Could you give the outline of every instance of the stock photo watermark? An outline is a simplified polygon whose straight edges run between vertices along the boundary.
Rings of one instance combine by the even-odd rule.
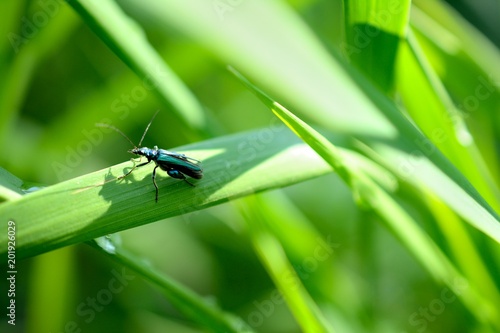
[[[472,112],[476,111],[479,107],[482,101],[484,101],[491,97],[493,93],[497,91],[498,85],[494,78],[491,76],[487,79],[480,75],[477,79],[478,83],[475,88],[473,93],[464,98],[461,104],[456,107],[463,112],[463,118],[468,118]]]
[[[82,318],[85,324],[89,324],[96,318],[98,314],[104,311],[105,307],[111,303],[117,294],[121,293],[130,282],[136,278],[136,276],[128,273],[123,267],[120,272],[114,269],[110,271],[113,276],[108,282],[107,286],[99,290],[93,296],[89,296],[84,300],[78,304],[75,311],[78,317]],[[64,330],[60,333],[79,333],[83,332],[81,325],[75,321],[68,321],[64,326]]]
[[[380,35],[381,31],[378,27],[365,25],[363,29],[356,26],[353,29],[353,33],[352,44],[344,41],[340,45],[342,53],[348,58],[353,54],[359,54],[364,49],[369,46],[373,39]],[[388,8],[383,10],[378,11],[374,18],[374,22],[382,26],[388,26],[394,17],[399,17],[404,8],[399,0],[392,0],[389,4]]]
[[[212,0],[212,6],[214,10],[218,16],[221,21],[225,19],[225,15],[228,13],[232,12],[246,0]]]
[[[16,222],[10,219],[7,223],[7,268],[6,275],[7,273],[8,288],[6,294],[8,301],[7,311],[6,315],[8,319],[8,324],[15,326],[16,324],[16,281],[17,277],[16,258]]]
[[[37,2],[39,9],[29,16],[23,16],[21,19],[21,25],[18,33],[11,32],[6,35],[15,52],[18,53],[23,45],[27,44],[31,40],[36,37],[40,30],[49,24],[50,20],[54,18],[59,11],[63,1],[59,0],[41,0]]]
[[[408,319],[409,324],[419,333],[424,333],[427,329],[430,323],[434,322],[445,312],[446,308],[457,300],[461,293],[463,293],[468,287],[468,283],[463,279],[457,279],[453,285],[453,291],[446,287],[442,289],[438,297],[431,300],[426,306],[422,306],[416,311],[411,314]]]
[[[464,98],[462,102],[457,105],[458,112],[455,112],[450,118],[448,114],[441,115],[459,132],[455,134],[461,143],[467,145],[472,138],[468,135],[459,133],[468,133],[467,129],[463,129],[463,120],[471,116],[472,113],[478,110],[482,102],[491,97],[498,89],[498,85],[492,76],[488,79],[481,76],[477,78],[477,84],[474,89],[473,93]],[[414,141],[418,148],[412,151],[408,157],[399,164],[399,171],[403,177],[410,177],[423,161],[424,156],[431,156],[437,149],[433,143],[440,144],[450,139],[448,135],[443,128],[437,127],[429,135],[429,139],[422,137]]]

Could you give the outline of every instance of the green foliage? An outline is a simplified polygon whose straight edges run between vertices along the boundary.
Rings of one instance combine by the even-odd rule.
[[[0,142],[2,149],[0,176],[0,218],[5,227],[0,234],[0,254],[17,260],[4,262],[3,271],[17,270],[16,321],[28,331],[159,332],[389,332],[458,331],[499,332],[497,310],[500,306],[498,246],[500,239],[498,152],[498,49],[483,34],[442,1],[278,1],[78,0],[5,2],[0,8],[9,14],[0,30],[7,38],[0,45],[0,69],[4,74],[0,89]],[[133,166],[126,153],[130,143],[95,123],[112,123],[137,143],[154,111],[160,110],[143,144],[181,152],[202,161],[204,177],[192,186],[158,172],[159,202],[155,204],[151,165],[139,168],[124,179],[116,180]],[[0,321],[0,331],[12,331],[13,325]],[[15,253],[11,231],[15,224]]]

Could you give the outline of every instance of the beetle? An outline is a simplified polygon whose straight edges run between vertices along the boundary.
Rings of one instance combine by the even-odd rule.
[[[137,168],[148,164],[153,161],[155,164],[152,175],[152,179],[156,190],[155,201],[158,202],[158,196],[159,190],[156,181],[156,172],[157,168],[166,171],[170,177],[186,181],[189,185],[194,186],[191,182],[189,182],[186,176],[195,179],[201,179],[203,176],[203,171],[200,161],[180,153],[169,151],[164,149],[160,149],[155,145],[153,149],[146,147],[141,147],[142,142],[159,110],[153,116],[146,128],[137,146],[120,130],[112,125],[100,123],[96,124],[96,126],[109,128],[115,131],[121,135],[135,147],[127,151],[140,157],[144,156],[148,161],[136,165],[134,160],[132,159],[134,165],[131,170],[122,176],[118,177],[118,179],[122,179],[126,177],[130,174]]]

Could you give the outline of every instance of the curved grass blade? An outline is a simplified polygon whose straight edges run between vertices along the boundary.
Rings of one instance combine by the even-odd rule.
[[[8,133],[12,131],[13,122],[15,118],[15,114],[20,111],[23,101],[28,91],[31,80],[35,74],[37,69],[43,62],[47,58],[62,44],[65,42],[79,23],[78,19],[70,9],[65,6],[61,6],[57,15],[33,38],[26,41],[19,35],[17,41],[22,40],[21,45],[16,45],[15,49],[19,53],[9,61],[5,71],[2,71],[2,81],[0,84],[0,117],[0,144],[4,145],[8,145],[12,137]],[[14,14],[9,12],[9,16]]]
[[[368,135],[381,138],[391,138],[398,134],[396,129],[387,118],[373,107],[373,102],[365,96],[360,96],[355,82],[339,61],[332,57],[303,21],[282,1],[255,0],[249,1],[234,1],[226,6],[220,1],[192,0],[188,1],[166,0],[145,0],[140,3],[132,0],[120,0],[126,10],[148,18],[150,23],[169,32],[172,27],[181,31],[206,47],[218,57],[222,63],[230,64],[246,74],[280,99],[319,123],[332,128],[341,133]],[[339,95],[342,99],[342,103],[332,103]],[[345,110],[356,110],[356,114],[346,114]],[[283,38],[283,36],[293,36],[293,38]]]
[[[399,47],[406,34],[408,24],[411,1],[407,0],[398,2],[380,1],[365,1],[343,0],[345,19],[345,40],[341,45],[341,49],[345,55],[383,91],[388,94],[393,92],[395,67]]]
[[[498,189],[491,180],[492,179],[478,150],[459,110],[454,105],[444,86],[430,66],[413,33],[409,32],[407,42],[402,45],[398,61],[397,84],[407,111],[418,126],[426,135],[467,178],[490,204],[496,211],[500,211],[499,199],[500,193]]]
[[[72,0],[67,2],[81,15],[84,20],[96,33],[140,78],[157,91],[163,103],[176,113],[185,123],[202,133],[208,131],[206,120],[206,114],[196,98],[162,59],[149,43],[139,25],[126,15],[114,1],[106,0],[102,1],[88,0]]]
[[[330,167],[316,155],[312,155],[309,147],[298,140],[281,125],[214,139],[175,149],[203,162],[204,178],[194,183],[194,188],[183,181],[170,178],[162,172],[158,172],[159,202],[155,204],[155,191],[151,179],[153,166],[143,166],[121,181],[113,180],[129,171],[133,164],[127,162],[57,184],[0,205],[0,218],[4,220],[12,219],[16,222],[17,232],[16,252],[18,258],[36,255],[60,247],[81,242],[122,230],[212,206],[247,194],[290,185],[330,172]],[[0,246],[2,253],[7,249],[7,232],[0,235]],[[260,139],[265,132],[265,140]],[[104,181],[109,181],[101,186]]]
[[[153,267],[149,264],[126,249],[121,245],[119,246],[113,243],[113,236],[105,239],[101,238],[96,242],[88,242],[88,244],[100,250],[117,262],[134,271],[159,289],[174,306],[182,313],[205,329],[215,333],[222,332],[236,333],[241,332],[246,332],[251,333],[253,331],[243,320],[221,310],[216,305],[210,304],[204,299],[189,289]]]
[[[270,227],[271,222],[267,215],[262,213],[267,209],[259,201],[259,199],[253,196],[249,196],[243,201],[238,202],[239,208],[246,221],[252,242],[257,254],[280,292],[287,303],[291,311],[304,332],[334,332],[322,314],[317,305],[309,294],[300,280],[292,265],[289,261],[283,246],[274,234]]]

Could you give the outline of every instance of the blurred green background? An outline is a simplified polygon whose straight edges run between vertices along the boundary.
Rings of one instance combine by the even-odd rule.
[[[92,31],[92,19],[83,19],[69,4],[54,0],[33,1],[5,1],[0,4],[2,14],[0,52],[0,141],[1,147],[0,166],[23,181],[24,189],[48,186],[129,160],[129,143],[115,133],[97,132],[94,124],[106,119],[137,142],[155,111],[160,110],[142,145],[168,149],[233,133],[276,126],[275,116],[227,70],[228,60],[210,48],[174,22],[159,23],[140,2],[118,0],[118,4],[144,33],[148,41],[196,98],[206,118],[201,127],[184,119],[152,89],[147,79],[139,76],[102,41],[108,36]],[[338,332],[494,332],[499,326],[479,320],[445,284],[437,283],[373,211],[364,209],[348,186],[334,172],[329,174],[257,196],[258,206],[263,220],[273,221],[290,262],[325,319]],[[207,301],[242,319],[256,332],[315,332],[300,324],[282,297],[251,236],[252,232],[237,202],[228,203],[120,232],[116,241]],[[88,245],[77,244],[17,262],[17,326],[8,325],[5,315],[0,321],[0,332],[197,332],[217,330],[196,323],[139,274]],[[484,75],[492,87],[492,96],[473,112],[465,112],[464,120],[490,173],[493,188],[498,180],[499,104],[497,85],[486,67],[495,61],[473,58],[486,43],[494,54],[500,42],[499,1],[436,1],[467,31],[474,31],[479,47],[468,54],[458,51],[446,53],[446,48],[431,34],[437,29],[425,1],[415,3],[411,26],[429,64],[457,106],[476,89],[479,75]],[[302,21],[332,57],[373,82],[373,86],[404,108],[405,100],[393,80],[395,59],[370,67],[363,53],[348,59],[342,47],[349,27],[344,6],[355,6],[356,1],[297,0],[282,2],[293,19]],[[391,195],[467,276],[467,269],[460,265],[470,253],[466,246],[457,251],[439,223],[439,200],[403,181]],[[496,294],[500,280],[498,244],[451,213],[441,221],[446,224],[452,215],[464,228]],[[245,9],[247,1],[206,1],[207,6],[219,6],[229,21],[231,12]],[[325,126],[316,117],[301,113],[313,125]],[[7,284],[0,281],[3,310],[8,304],[4,296]],[[460,39],[460,30],[448,30],[446,37]],[[389,76],[378,81],[370,76],[379,71]],[[192,20],[177,13],[177,20]],[[283,40],[300,37],[283,34]],[[255,30],[261,18],[254,16]],[[304,63],[303,71],[312,64]]]

